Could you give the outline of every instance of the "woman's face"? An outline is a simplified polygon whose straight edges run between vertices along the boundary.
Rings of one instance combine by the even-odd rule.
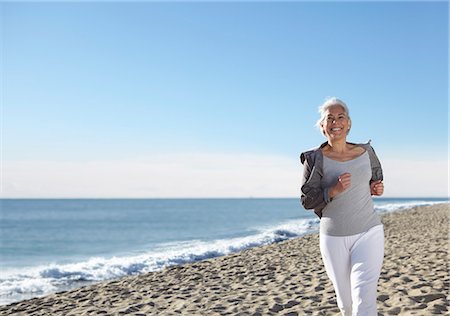
[[[347,116],[344,110],[341,106],[338,105],[330,107],[325,114],[325,118],[322,123],[322,131],[329,141],[330,140],[346,139],[346,137],[351,125],[351,121]]]

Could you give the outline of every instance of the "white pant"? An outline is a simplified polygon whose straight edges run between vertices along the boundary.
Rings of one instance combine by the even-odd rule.
[[[320,234],[320,247],[323,260],[327,274],[333,284],[336,294],[338,306],[344,316],[352,315],[377,316],[376,300],[377,296],[377,285],[381,270],[384,254],[384,234],[383,225],[377,225],[366,232],[349,236],[329,236],[324,234]]]

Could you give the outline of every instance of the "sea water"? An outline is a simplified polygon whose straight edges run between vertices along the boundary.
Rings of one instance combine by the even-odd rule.
[[[160,270],[165,267],[224,255],[252,247],[283,241],[317,231],[319,222],[314,213],[303,209],[297,199],[250,199],[0,199],[0,304],[7,304],[16,301],[76,287],[94,282],[114,279],[124,276]],[[446,198],[409,198],[403,199],[375,198],[376,212],[391,212],[410,207],[448,202]]]

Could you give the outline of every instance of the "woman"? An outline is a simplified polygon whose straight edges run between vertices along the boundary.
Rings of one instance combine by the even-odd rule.
[[[320,248],[326,271],[333,284],[336,294],[338,307],[343,315],[361,315],[368,316],[377,315],[376,301],[377,283],[380,275],[384,253],[384,233],[382,223],[375,212],[371,195],[381,196],[384,190],[382,169],[379,160],[370,144],[355,144],[347,142],[347,136],[352,126],[348,108],[344,102],[336,98],[329,98],[319,109],[321,116],[317,125],[328,140],[319,147],[301,154],[301,161],[304,166],[304,171],[301,189],[301,202],[306,209],[313,209],[320,218]]]

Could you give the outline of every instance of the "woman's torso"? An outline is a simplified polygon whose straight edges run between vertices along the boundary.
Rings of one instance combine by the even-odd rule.
[[[370,191],[370,180],[372,175],[369,156],[367,150],[355,158],[345,161],[338,161],[323,155],[323,177],[321,183],[322,188],[330,187],[336,184],[339,176],[344,173],[351,173],[351,185],[343,192],[337,195],[322,211],[322,216],[320,224],[320,232],[332,236],[348,236],[364,232],[377,225],[381,224],[379,217],[374,211],[373,203]]]

